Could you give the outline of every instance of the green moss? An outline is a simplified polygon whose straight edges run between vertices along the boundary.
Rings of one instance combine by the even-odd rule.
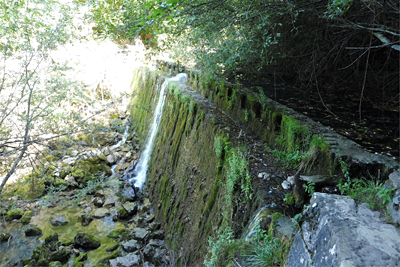
[[[34,214],[34,212],[32,211],[26,211],[23,215],[21,219],[21,221],[24,225],[25,224],[29,223],[31,219]]]
[[[20,219],[23,215],[24,211],[21,209],[17,209],[19,208],[8,211],[6,216],[5,219],[9,221],[12,220],[16,219]]]
[[[87,258],[87,253],[83,253],[81,254],[74,260],[73,267],[77,267],[79,263],[85,261]]]

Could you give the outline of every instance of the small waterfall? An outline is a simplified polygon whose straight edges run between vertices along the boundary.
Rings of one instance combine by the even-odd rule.
[[[245,232],[243,233],[242,238],[244,238],[246,241],[250,239],[253,234],[254,234],[256,229],[260,226],[261,221],[271,216],[267,213],[264,212],[267,211],[268,211],[266,207],[262,207],[255,215],[251,221]]]
[[[116,144],[111,147],[112,150],[119,147],[125,143],[128,136],[129,130],[129,125],[130,127],[129,123],[127,123],[124,133],[121,140]]]
[[[135,183],[134,186],[141,189],[146,179],[146,175],[148,167],[148,163],[150,159],[154,140],[157,133],[161,118],[166,95],[166,90],[170,81],[178,82],[183,83],[185,82],[187,77],[186,73],[181,73],[176,76],[170,79],[166,79],[162,85],[161,85],[159,97],[158,101],[151,126],[149,135],[145,149],[134,171],[134,177],[130,180],[134,179]]]

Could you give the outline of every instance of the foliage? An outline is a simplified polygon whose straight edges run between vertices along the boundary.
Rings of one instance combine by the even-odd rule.
[[[228,246],[234,242],[233,230],[229,227],[222,227],[217,230],[217,237],[215,240],[210,237],[209,236],[208,243],[208,248],[209,258],[204,260],[204,265],[208,267],[220,266],[224,266],[225,264],[226,259],[224,259],[224,257],[225,251]]]
[[[374,210],[385,211],[388,203],[392,201],[392,195],[395,188],[384,188],[383,184],[377,180],[372,177],[368,180],[364,178],[358,179],[350,179],[350,176],[348,168],[348,164],[341,158],[339,158],[339,162],[344,176],[346,178],[345,181],[339,180],[338,187],[341,193],[342,194],[346,194],[352,198],[361,202],[367,203],[370,208]]]
[[[261,230],[258,226],[255,231],[256,233],[250,242],[243,261],[248,265],[246,266],[264,267],[283,266],[289,247],[288,242],[278,238],[269,234],[265,230]]]
[[[305,184],[303,185],[306,193],[308,193],[311,197],[315,191],[315,183],[310,181],[308,181],[307,184]]]
[[[232,228],[226,227],[221,227],[217,232],[217,236],[215,239],[209,238],[208,257],[204,260],[204,264],[208,267],[223,266],[229,266],[234,261],[239,260],[247,265],[244,266],[283,266],[287,253],[289,249],[290,241],[286,239],[280,239],[257,227],[250,240],[238,239],[234,239]]]
[[[237,183],[239,183],[241,188],[245,195],[245,199],[252,199],[252,193],[250,193],[251,189],[251,177],[248,168],[248,166],[244,149],[236,148],[230,150],[227,159],[228,163],[227,170],[226,193],[225,195],[227,207],[231,205],[234,188]]]

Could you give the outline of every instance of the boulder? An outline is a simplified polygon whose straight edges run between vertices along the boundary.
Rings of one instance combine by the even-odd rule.
[[[81,247],[88,250],[97,249],[99,246],[100,248],[100,241],[95,237],[91,235],[84,233],[86,234],[77,234],[75,237],[75,245],[79,247]]]
[[[125,210],[126,210],[130,217],[131,216],[132,216],[136,214],[138,210],[138,205],[135,203],[131,202],[127,202],[122,205]]]
[[[357,205],[354,200],[346,196],[333,195],[321,193],[314,193],[309,206],[303,213],[305,220],[302,225],[301,230],[295,237],[286,262],[285,266],[291,267],[316,266],[363,266],[367,267],[382,266],[398,266],[400,251],[400,233],[395,227],[380,220],[378,212],[374,212],[369,209],[366,204]]]
[[[7,242],[9,239],[11,235],[7,232],[3,232],[1,233],[0,234],[0,243]]]
[[[61,246],[59,249],[51,253],[49,257],[50,259],[50,261],[58,261],[62,263],[65,263],[68,259],[68,251],[64,248],[66,247]]]
[[[20,219],[22,216],[24,212],[22,209],[17,209],[19,208],[8,211],[5,217],[6,220],[9,221],[16,219]]]
[[[21,223],[26,224],[28,224],[30,221],[34,213],[35,212],[28,210],[30,211],[26,211],[21,218]]]
[[[58,226],[62,226],[68,224],[68,221],[62,216],[51,216],[49,220],[52,226],[56,227]]]
[[[140,266],[141,261],[140,256],[136,253],[130,253],[123,257],[119,257],[115,259],[110,260],[110,266],[113,267],[129,267]]]
[[[122,244],[123,249],[127,252],[133,252],[138,250],[142,247],[141,246],[138,242],[137,240],[131,240],[129,241],[128,241]]]
[[[25,230],[25,235],[28,236],[38,236],[42,235],[42,230],[39,228],[35,226],[36,227],[32,227]]]
[[[97,207],[102,207],[104,204],[104,198],[100,197],[95,197],[93,200],[93,204]]]
[[[93,217],[99,219],[111,214],[111,212],[106,208],[99,208],[94,211]]]
[[[142,242],[145,242],[147,239],[149,235],[149,231],[147,229],[141,228],[137,228],[133,230],[132,234],[134,239],[138,240]]]

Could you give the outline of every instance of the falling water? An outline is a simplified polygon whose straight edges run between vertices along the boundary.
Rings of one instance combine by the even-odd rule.
[[[148,167],[148,163],[150,159],[154,140],[157,133],[162,114],[166,93],[165,93],[169,83],[171,81],[183,83],[186,81],[187,76],[185,73],[181,73],[176,76],[172,78],[165,80],[161,86],[159,99],[154,114],[153,121],[151,125],[150,132],[145,149],[134,171],[135,176],[131,179],[135,179],[135,187],[142,188],[143,185],[146,179],[146,175]]]

